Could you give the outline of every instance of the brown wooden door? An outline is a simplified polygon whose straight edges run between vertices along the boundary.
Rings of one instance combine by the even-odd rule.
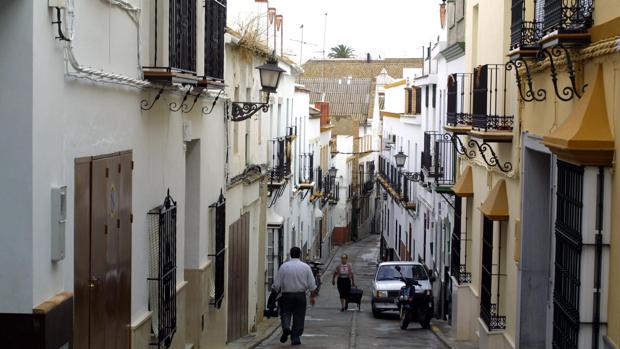
[[[76,323],[76,341],[81,347],[93,349],[122,349],[129,348],[129,328],[131,312],[131,231],[132,152],[125,152],[91,158],[76,160],[76,211],[75,250]]]
[[[228,291],[229,296],[228,301],[228,342],[232,341],[245,335],[248,333],[248,309],[249,287],[249,248],[248,244],[249,234],[249,213],[246,213],[238,220],[230,226],[229,230]]]

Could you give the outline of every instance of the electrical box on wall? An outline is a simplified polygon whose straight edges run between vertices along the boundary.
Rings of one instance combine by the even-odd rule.
[[[67,186],[62,186],[60,187],[52,188],[51,195],[51,258],[54,262],[59,261],[65,258],[65,236],[66,222],[67,200]]]

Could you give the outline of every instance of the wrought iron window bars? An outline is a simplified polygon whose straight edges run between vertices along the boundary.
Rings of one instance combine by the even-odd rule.
[[[499,315],[498,305],[500,300],[500,276],[502,276],[500,273],[501,263],[497,264],[497,272],[493,274],[494,260],[493,246],[494,242],[493,221],[486,217],[483,217],[483,238],[482,255],[481,278],[480,307],[480,316],[490,331],[498,330],[502,330],[506,328],[506,316]],[[493,294],[492,289],[493,284],[492,279],[494,276],[499,280],[496,281],[497,289]],[[498,257],[498,261],[501,261],[501,257]],[[501,237],[498,242],[501,243]],[[495,297],[495,303],[492,302]]]
[[[153,314],[152,319],[152,329],[155,341],[149,344],[155,346],[169,348],[177,328],[176,297],[176,238],[177,204],[170,195],[169,189],[163,204],[149,211],[150,229],[149,235],[151,248],[150,276],[147,278],[149,286],[149,307]]]
[[[214,258],[214,265],[215,271],[214,276],[215,294],[211,303],[216,309],[220,309],[223,302],[225,290],[225,262],[226,240],[226,223],[225,219],[226,215],[226,200],[221,189],[219,200],[209,207],[215,210],[215,230],[214,253],[208,256]]]
[[[464,239],[461,230],[462,198],[458,196],[455,196],[454,203],[454,223],[451,240],[451,274],[459,284],[466,284],[471,283],[472,274],[467,271],[467,246],[468,240],[467,233],[465,230]]]
[[[555,231],[555,270],[553,284],[553,332],[552,341],[553,347],[577,349],[579,341],[580,316],[579,311],[580,307],[581,271],[582,237],[583,187],[584,168],[558,160],[557,165],[557,197]]]

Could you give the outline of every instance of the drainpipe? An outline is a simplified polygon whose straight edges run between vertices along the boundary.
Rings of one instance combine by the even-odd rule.
[[[593,349],[598,349],[599,347],[600,317],[601,288],[602,256],[602,240],[603,218],[604,182],[604,170],[602,166],[599,169],[597,181],[597,194],[596,217],[595,253],[594,287],[593,305],[593,323],[592,346]]]

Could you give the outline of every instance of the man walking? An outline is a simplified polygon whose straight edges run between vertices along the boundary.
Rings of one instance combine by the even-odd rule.
[[[301,345],[300,338],[303,332],[306,309],[306,292],[311,291],[310,302],[314,306],[316,299],[316,283],[311,268],[305,263],[300,260],[301,255],[301,251],[299,247],[291,247],[290,254],[291,259],[283,264],[280,268],[272,286],[273,290],[281,292],[280,303],[280,313],[282,332],[280,342],[284,344],[291,335],[291,345]]]

